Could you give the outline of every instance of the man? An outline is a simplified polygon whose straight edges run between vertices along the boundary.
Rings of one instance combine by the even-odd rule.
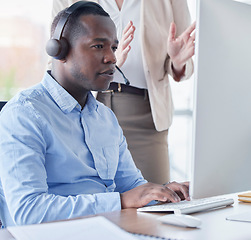
[[[64,56],[58,57],[52,60],[52,70],[47,72],[41,83],[20,93],[6,104],[0,114],[0,176],[1,182],[0,189],[1,219],[4,226],[30,224],[76,217],[127,208],[144,206],[153,200],[178,202],[182,199],[189,199],[187,183],[179,184],[175,182],[165,185],[159,185],[147,182],[136,167],[128,150],[125,138],[115,116],[110,109],[95,100],[90,91],[99,91],[106,90],[113,78],[116,61],[114,53],[118,45],[115,26],[109,16],[98,4],[85,2],[70,15],[63,30],[62,37],[70,47]],[[67,11],[62,11],[55,18],[52,24],[52,36],[60,20],[65,17]]]
[[[129,86],[125,85],[124,79],[120,73],[116,71],[114,76],[114,80],[110,85],[108,91],[99,92],[96,99],[112,109],[116,116],[127,140],[129,149],[136,165],[141,171],[145,179],[149,181],[161,184],[170,180],[169,167],[168,142],[167,143],[168,130],[172,123],[173,107],[171,89],[169,81],[171,76],[178,82],[190,78],[193,72],[193,62],[191,58],[194,55],[195,23],[189,26],[190,22],[190,15],[186,0],[91,0],[100,4],[110,15],[116,26],[120,43],[116,55],[118,60],[117,64],[121,69],[130,82]],[[53,0],[53,8],[52,15],[54,15],[64,8],[79,0]]]

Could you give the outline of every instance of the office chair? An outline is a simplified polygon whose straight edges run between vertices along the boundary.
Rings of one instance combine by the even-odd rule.
[[[3,107],[7,102],[8,101],[0,101],[0,112]],[[0,219],[0,221],[0,229],[2,224],[1,221]]]
[[[6,101],[0,101],[0,112],[1,110],[6,103],[8,102]]]

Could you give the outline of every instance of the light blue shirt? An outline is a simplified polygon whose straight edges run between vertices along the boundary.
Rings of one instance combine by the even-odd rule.
[[[121,209],[120,194],[146,182],[132,160],[125,138],[116,118],[112,111],[99,102],[89,93],[85,107],[81,111],[81,107],[76,100],[47,73],[42,82],[35,86],[22,92],[7,103],[0,113],[0,218],[5,226],[30,224],[63,219],[68,219],[76,217]]]

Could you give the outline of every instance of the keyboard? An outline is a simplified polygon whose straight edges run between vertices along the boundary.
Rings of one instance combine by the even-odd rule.
[[[234,203],[234,201],[232,198],[218,197],[209,197],[211,198],[194,199],[190,201],[186,201],[186,200],[178,202],[179,203],[164,203],[138,208],[137,211],[142,212],[171,212],[184,214],[188,214],[197,212],[211,209],[215,208],[228,206]]]

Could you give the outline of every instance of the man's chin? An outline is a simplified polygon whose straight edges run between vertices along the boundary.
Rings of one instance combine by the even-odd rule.
[[[108,83],[108,84],[101,86],[97,87],[97,89],[95,90],[92,91],[99,91],[99,92],[108,90],[111,82]]]

